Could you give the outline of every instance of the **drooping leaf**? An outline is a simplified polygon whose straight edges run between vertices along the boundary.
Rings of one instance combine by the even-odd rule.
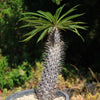
[[[75,32],[80,38],[81,36],[82,41],[84,42],[85,41],[81,34],[80,34],[76,28],[72,31]]]
[[[88,29],[84,26],[76,25],[69,25],[69,27],[74,28],[86,30]]]
[[[25,39],[19,42],[25,42],[30,40],[33,36],[31,35],[29,36]]]
[[[22,26],[19,28],[31,27],[35,26],[32,24],[27,24]]]
[[[35,36],[36,34],[39,30],[40,29],[35,29],[29,32],[24,35],[23,36],[23,37],[30,36],[30,35]]]
[[[37,41],[37,43],[41,40],[43,39],[46,34],[48,29],[45,29],[41,34]]]
[[[44,16],[44,18],[50,21],[51,22],[53,22],[53,16],[50,12],[38,11],[37,12]]]
[[[46,28],[47,27],[49,26],[41,26],[43,27],[39,26],[41,27],[37,26],[37,28],[28,33],[27,33],[23,36],[29,36],[30,35],[34,36],[35,35],[39,32]]]
[[[28,33],[23,36],[29,36],[25,39],[21,41],[23,42],[28,41],[33,37],[39,32],[42,30],[44,29],[42,29],[36,28],[38,29],[35,29]]]
[[[23,21],[27,20],[31,19],[29,20],[34,19],[39,19],[37,17],[33,16],[27,16],[29,17],[24,17],[20,19],[19,20],[19,21]]]
[[[25,13],[21,13],[24,15],[31,15],[35,16],[39,18],[42,17],[42,18],[46,18],[43,14],[31,12],[27,12]],[[37,10],[37,12],[38,12],[38,11]],[[40,12],[41,12],[41,11],[40,10]],[[43,12],[43,11],[42,10],[42,12]]]

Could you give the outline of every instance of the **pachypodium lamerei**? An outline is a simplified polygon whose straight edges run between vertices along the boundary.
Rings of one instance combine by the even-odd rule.
[[[86,24],[84,23],[86,22],[82,22],[78,21],[76,22],[71,19],[73,19],[81,16],[84,14],[76,14],[68,16],[71,12],[75,11],[76,9],[79,5],[77,5],[70,9],[62,15],[60,15],[62,10],[64,6],[64,5],[62,6],[56,10],[55,14],[53,15],[49,12],[40,11],[40,10],[36,12],[37,13],[31,12],[23,13],[24,17],[19,20],[27,21],[27,24],[21,27],[33,27],[33,30],[30,32],[25,34],[24,36],[28,36],[27,38],[22,41],[27,41],[29,40],[38,33],[42,32],[41,33],[41,34],[37,41],[38,42],[43,39],[47,34],[48,36],[45,46],[45,50],[44,65],[45,67],[43,73],[42,78],[36,93],[39,100],[53,100],[55,92],[56,92],[55,86],[57,81],[57,77],[59,73],[59,71],[63,57],[64,53],[64,42],[62,41],[61,34],[60,30],[65,30],[63,31],[69,30],[75,33],[79,36],[80,36],[83,41],[84,41],[84,39],[78,31],[78,29],[81,29],[86,30],[86,27],[82,25]]]

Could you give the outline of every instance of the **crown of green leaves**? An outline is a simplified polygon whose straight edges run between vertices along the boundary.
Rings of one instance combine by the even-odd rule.
[[[56,10],[55,14],[53,15],[49,12],[45,12],[40,10],[36,12],[31,12],[21,13],[25,16],[18,21],[23,21],[27,22],[27,24],[20,27],[22,28],[29,27],[33,27],[33,30],[28,33],[27,33],[23,36],[28,36],[23,40],[22,40],[23,42],[26,41],[30,40],[32,37],[36,35],[36,34],[41,32],[41,33],[37,41],[38,42],[43,39],[46,34],[52,31],[53,28],[55,27],[61,30],[69,30],[75,33],[79,36],[80,36],[83,41],[84,41],[84,39],[79,32],[78,29],[81,29],[86,30],[87,28],[87,27],[83,25],[87,23],[79,21],[74,21],[72,20],[83,15],[85,13],[80,14],[76,14],[68,16],[68,14],[69,14],[77,10],[76,8],[80,5],[77,5],[70,9],[68,11],[61,15],[62,9],[63,9],[65,5],[62,6]]]

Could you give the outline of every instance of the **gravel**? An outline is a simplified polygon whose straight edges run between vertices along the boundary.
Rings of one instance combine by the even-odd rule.
[[[25,95],[22,97],[15,99],[16,100],[38,100],[36,97],[36,95],[32,94],[28,95],[29,96]],[[58,97],[53,100],[65,100],[65,98],[63,97]]]

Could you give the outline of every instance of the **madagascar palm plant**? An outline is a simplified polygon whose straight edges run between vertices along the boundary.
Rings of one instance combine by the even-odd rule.
[[[62,10],[64,7],[64,5],[62,6],[56,10],[55,14],[53,15],[49,12],[40,11],[40,10],[35,13],[36,12],[27,12],[22,14],[27,16],[20,19],[24,21],[28,23],[27,24],[21,27],[33,27],[33,30],[30,32],[25,34],[26,38],[22,41],[27,41],[31,39],[34,36],[39,33],[41,33],[37,41],[38,42],[44,38],[46,36],[47,36],[47,40],[45,45],[45,49],[44,66],[45,66],[42,77],[41,81],[39,85],[39,89],[37,91],[37,95],[39,100],[52,100],[54,97],[55,91],[55,87],[57,79],[57,75],[59,74],[59,70],[61,65],[61,63],[64,53],[64,43],[61,38],[61,34],[60,30],[65,30],[63,31],[69,30],[75,33],[84,41],[83,37],[82,37],[78,31],[78,29],[81,29],[86,30],[86,27],[82,25],[86,24],[83,22],[77,21],[73,21],[73,19],[74,19],[83,15],[84,14],[76,14],[68,16],[71,13],[76,10],[76,8],[80,5],[75,6],[69,10],[65,13],[61,15]]]

